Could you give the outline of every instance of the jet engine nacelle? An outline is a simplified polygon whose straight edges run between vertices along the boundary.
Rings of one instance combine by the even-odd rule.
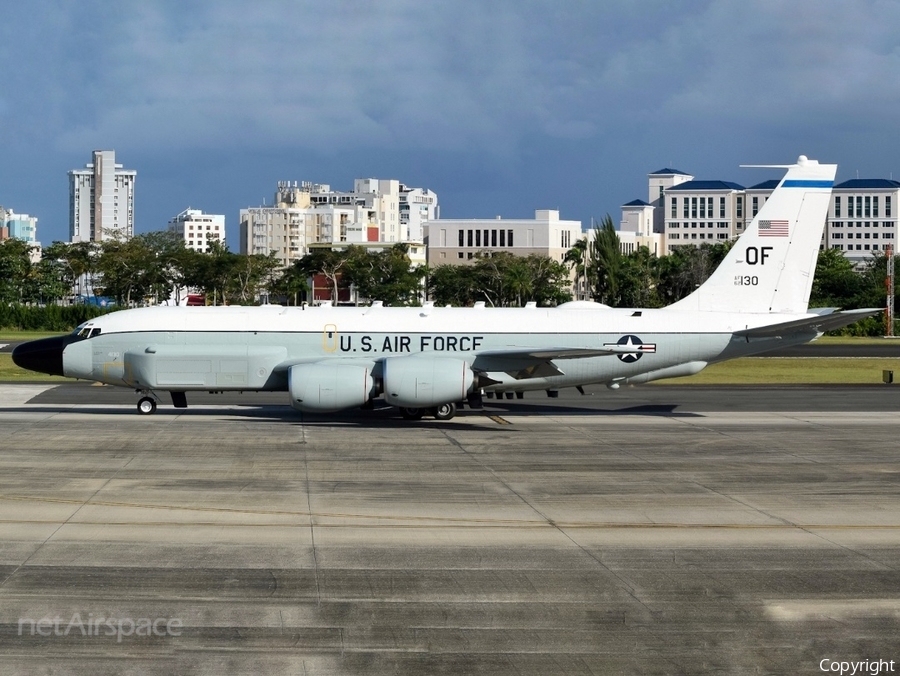
[[[298,410],[308,412],[332,412],[364,405],[373,395],[374,383],[370,370],[365,366],[327,362],[294,365],[288,369],[288,384],[291,406]]]
[[[410,356],[408,357],[392,357],[385,359],[383,367],[384,394],[386,402],[395,406],[417,408],[431,407],[463,400],[472,389],[475,376],[468,364],[462,360],[450,358]]]

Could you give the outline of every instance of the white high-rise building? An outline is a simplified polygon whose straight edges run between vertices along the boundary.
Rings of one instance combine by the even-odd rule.
[[[639,199],[637,199],[622,206],[622,220],[620,221],[618,235],[620,242],[620,249],[623,254],[629,254],[634,252],[642,246],[647,248],[652,255],[657,256],[665,255],[665,238],[664,233],[654,231],[654,215],[658,210],[652,205]],[[589,239],[593,237],[593,232],[589,230],[588,235]]]
[[[399,201],[401,236],[405,241],[424,242],[424,227],[427,223],[440,217],[437,195],[429,189],[417,188],[410,188],[400,183]]]
[[[177,234],[184,239],[185,247],[203,253],[208,252],[211,242],[216,241],[225,244],[225,215],[217,215],[205,214],[200,210],[187,208],[168,222],[168,230]]]
[[[251,207],[240,211],[240,252],[247,254],[268,254],[272,251],[284,266],[307,254],[311,244],[412,243],[422,245],[422,234],[417,239],[410,236],[410,229],[421,229],[422,224],[437,210],[437,197],[432,191],[407,188],[397,180],[355,179],[353,192],[334,191],[326,184],[278,182],[273,206]],[[430,199],[425,205],[431,208],[423,213],[416,199]]]
[[[115,163],[115,151],[94,150],[93,162],[86,165],[83,170],[69,170],[69,226],[71,242],[100,241],[116,236],[130,238],[134,233],[134,190],[136,171],[123,169],[123,165]]]

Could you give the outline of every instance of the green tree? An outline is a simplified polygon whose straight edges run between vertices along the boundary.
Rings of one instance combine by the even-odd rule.
[[[119,305],[131,306],[142,303],[145,297],[152,293],[154,285],[159,284],[161,272],[156,268],[156,252],[148,246],[147,241],[141,237],[123,238],[115,237],[101,242],[100,254],[97,260],[97,269],[100,276],[99,289],[102,295],[114,297]]]
[[[525,257],[515,256],[508,252],[489,252],[477,255],[472,265],[441,265],[429,271],[428,286],[430,297],[438,304],[447,304],[461,306],[471,305],[478,301],[482,301],[491,306],[521,306],[528,302],[535,302],[541,305],[554,305],[570,300],[568,268],[563,264],[548,257],[535,254]]]
[[[320,248],[314,249],[293,264],[297,269],[297,274],[304,274],[308,277],[320,273],[328,279],[332,289],[331,298],[332,302],[337,303],[340,289],[349,287],[349,282],[343,275],[352,257],[356,256],[361,248],[351,245],[345,249],[339,250]]]
[[[623,256],[621,252],[620,242],[611,218],[608,213],[595,229],[590,242],[591,275],[594,288],[593,295],[596,301],[614,306],[618,305],[620,301],[620,277]]]
[[[572,296],[569,290],[570,282],[569,271],[565,265],[548,256],[543,256],[536,254],[532,254],[524,259],[525,264],[530,280],[530,297],[526,299],[521,297],[518,298],[520,305],[529,300],[535,302],[541,306],[557,305],[572,300]]]
[[[214,305],[228,304],[233,284],[233,280],[236,274],[235,269],[239,263],[240,256],[231,252],[224,243],[214,240],[208,245],[206,254],[194,251],[184,257],[183,270],[183,278],[186,286],[199,289],[206,295],[208,302]]]
[[[564,262],[574,273],[574,286],[576,290],[580,290],[582,283],[586,280],[587,267],[588,241],[586,237],[582,237],[566,252]]]
[[[663,305],[659,295],[659,276],[660,272],[659,259],[652,255],[647,247],[641,246],[635,251],[623,257],[620,273],[620,302],[623,307],[659,307]]]
[[[373,253],[358,247],[353,247],[344,269],[345,282],[355,285],[358,296],[373,300],[381,300],[387,305],[396,306],[419,305],[422,281],[426,270],[422,268],[413,268],[408,253],[408,245],[400,243],[382,251]]]
[[[665,306],[686,297],[707,280],[725,257],[732,246],[732,241],[712,244],[706,243],[698,247],[690,246],[677,247],[669,255],[662,258],[659,263],[659,300]]]
[[[32,269],[31,258],[31,245],[21,240],[13,238],[0,242],[0,303],[17,303],[32,299],[26,297],[27,290],[31,284]]]
[[[86,290],[82,283],[86,281],[88,288],[93,288],[94,277],[97,271],[97,261],[99,254],[99,247],[97,243],[91,242],[67,243],[56,241],[42,250],[42,261],[49,260],[56,262],[55,267],[62,276],[63,282],[77,294],[82,295]]]
[[[274,253],[274,251],[267,255],[258,254],[237,256],[233,259],[233,271],[232,282],[227,290],[233,300],[242,304],[253,303],[263,289],[268,289],[280,264]]]
[[[37,264],[32,266],[28,287],[28,296],[26,300],[43,304],[56,302],[70,296],[72,286],[69,280],[69,275],[61,262],[55,259],[47,258],[42,258]]]
[[[288,305],[299,305],[309,292],[308,275],[305,271],[300,270],[297,266],[291,265],[273,275],[268,285],[268,290],[271,296],[278,299]]]
[[[474,304],[477,290],[474,276],[469,266],[444,264],[428,270],[427,283],[429,297],[438,305],[469,306]]]
[[[853,263],[843,255],[842,251],[835,249],[823,249],[818,255],[815,275],[813,281],[810,302],[810,307],[834,307],[848,309],[860,307],[858,303],[861,296],[865,295],[864,290],[867,280],[853,268]],[[884,283],[882,275],[881,287],[883,296]],[[883,297],[878,304],[884,304]]]

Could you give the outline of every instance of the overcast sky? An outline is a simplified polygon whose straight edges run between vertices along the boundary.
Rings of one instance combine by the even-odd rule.
[[[530,217],[535,209],[559,209],[561,217],[589,222],[609,212],[617,224],[623,203],[647,196],[647,173],[667,166],[704,178],[731,180],[746,186],[779,175],[773,171],[738,169],[740,163],[789,163],[800,154],[839,164],[838,179],[900,177],[900,4],[894,0],[699,1],[491,0],[162,1],[0,1],[0,204],[38,217],[38,237],[44,244],[68,238],[68,171],[90,162],[93,149],[115,149],[118,162],[136,171],[136,231],[163,230],[169,218],[188,207],[225,214],[230,248],[237,250],[238,209],[271,202],[277,180],[311,181],[350,191],[355,177],[392,178],[437,192],[443,218]]]

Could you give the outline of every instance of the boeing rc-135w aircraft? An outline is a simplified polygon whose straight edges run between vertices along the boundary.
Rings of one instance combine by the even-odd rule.
[[[808,302],[836,167],[802,157],[787,167],[786,175],[712,276],[689,296],[663,309],[617,309],[591,302],[568,302],[556,308],[459,308],[441,307],[387,308],[377,303],[370,307],[162,307],[119,311],[82,324],[72,334],[24,343],[13,350],[14,363],[30,370],[134,388],[143,395],[136,407],[142,414],[156,411],[156,393],[170,391],[174,407],[185,407],[188,391],[287,391],[293,408],[307,412],[330,412],[369,405],[379,395],[410,419],[429,414],[443,420],[454,417],[457,403],[466,400],[477,406],[482,392],[513,393],[606,383],[609,387],[695,374],[711,363],[810,341],[825,331],[848,324],[878,310],[808,311]]]

